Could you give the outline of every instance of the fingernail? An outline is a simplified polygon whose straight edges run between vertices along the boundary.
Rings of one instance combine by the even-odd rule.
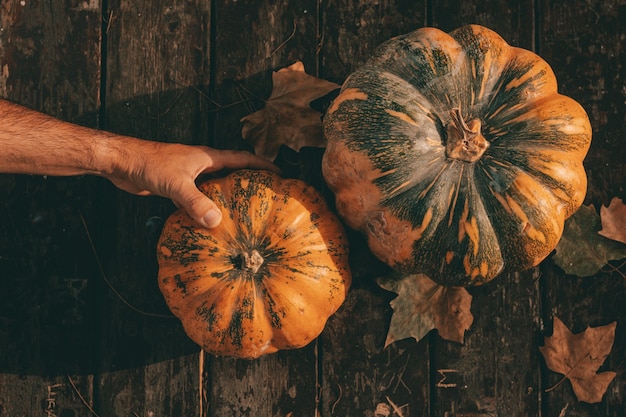
[[[218,226],[221,221],[222,215],[220,211],[213,209],[206,213],[204,217],[203,218],[204,223],[210,228]]]

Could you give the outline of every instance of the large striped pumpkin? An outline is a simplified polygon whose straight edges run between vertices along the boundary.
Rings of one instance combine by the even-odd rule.
[[[328,208],[318,191],[299,180],[285,179],[266,171],[241,170],[219,179],[213,179],[201,184],[200,189],[219,206],[223,214],[222,223],[215,229],[202,229],[181,209],[166,220],[158,245],[159,286],[171,311],[180,319],[187,334],[207,352],[219,355],[247,358],[255,358],[278,350],[303,347],[320,334],[329,316],[335,312],[344,300],[351,281],[346,236],[338,219]]]
[[[565,220],[581,205],[586,193],[586,176],[582,162],[590,146],[591,130],[587,114],[576,101],[558,93],[554,73],[546,62],[530,51],[510,46],[495,32],[477,25],[468,25],[448,33],[434,28],[423,28],[387,41],[376,50],[370,60],[348,77],[324,118],[324,131],[328,142],[322,165],[324,177],[336,196],[338,211],[350,227],[363,231],[374,254],[397,270],[410,273],[423,272],[444,285],[475,285],[487,282],[505,270],[523,270],[536,265],[552,252],[561,236]]]

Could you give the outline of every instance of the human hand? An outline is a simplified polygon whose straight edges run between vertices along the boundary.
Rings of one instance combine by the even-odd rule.
[[[278,168],[267,160],[244,151],[219,150],[207,147],[137,140],[128,143],[124,141],[119,143],[117,160],[112,162],[114,168],[109,174],[102,174],[120,189],[138,195],[155,195],[170,198],[176,206],[182,208],[200,225],[209,228],[218,227],[222,218],[221,212],[209,198],[198,190],[195,181],[200,174],[212,173],[225,169],[241,169],[245,168],[264,169],[279,172]]]
[[[150,141],[72,124],[4,100],[0,100],[0,172],[5,173],[59,176],[82,175],[97,175],[107,178],[122,190],[139,195],[156,195],[169,198],[201,225],[209,228],[217,226],[221,221],[221,213],[210,199],[198,190],[195,181],[199,175],[226,169],[240,169],[244,168],[263,169],[278,172],[278,168],[270,162],[247,152],[213,149],[208,147]]]

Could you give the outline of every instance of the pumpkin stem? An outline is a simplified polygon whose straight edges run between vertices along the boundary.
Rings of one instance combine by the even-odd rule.
[[[251,271],[252,273],[256,273],[262,265],[264,263],[264,259],[259,252],[254,248],[250,253],[246,252],[242,252],[240,255],[240,268],[245,271]]]
[[[479,119],[473,119],[467,122],[463,119],[459,108],[454,108],[449,112],[453,121],[446,126],[447,139],[446,140],[446,154],[449,158],[462,160],[468,162],[476,162],[483,154],[490,144],[481,133],[481,123]]]

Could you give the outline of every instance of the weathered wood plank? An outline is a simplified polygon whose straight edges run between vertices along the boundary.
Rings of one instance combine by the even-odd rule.
[[[315,74],[318,19],[317,4],[314,0],[277,2],[244,0],[239,2],[215,1],[214,29],[215,35],[213,68],[214,81],[211,97],[215,104],[213,146],[220,148],[251,149],[241,138],[241,118],[263,107],[263,102],[271,93],[271,72],[300,60],[308,73]],[[252,361],[212,357],[207,360],[206,372],[208,376],[207,390],[209,406],[206,415],[219,417],[238,416],[315,416],[319,394],[317,385],[318,363],[317,341],[308,346],[295,351],[284,351]]]
[[[469,289],[473,295],[472,310],[475,320],[462,345],[433,338],[431,366],[438,380],[433,380],[433,415],[474,415],[478,416],[501,415],[535,416],[540,414],[540,377],[538,353],[534,345],[539,321],[538,289],[536,285],[537,269],[519,274],[504,274],[484,287]],[[494,30],[512,45],[532,50],[534,43],[534,5],[532,1],[518,1],[496,0],[487,2],[471,1],[437,1],[433,2],[432,15],[433,25],[449,31],[468,23],[481,24]]]
[[[323,416],[418,416],[429,416],[430,406],[429,349],[427,339],[417,343],[412,339],[402,340],[385,347],[385,343],[391,311],[389,301],[395,296],[380,289],[353,288],[345,304],[329,321],[323,336],[321,345],[323,354],[322,405],[321,412]]]
[[[333,82],[342,83],[347,76],[367,59],[375,47],[391,37],[413,31],[427,24],[426,7],[427,1],[401,0],[379,2],[342,0],[338,1],[327,2],[324,6],[323,24],[321,36],[321,67],[320,76]]]
[[[542,2],[539,49],[541,53],[551,64],[559,81],[560,91],[580,102],[587,111],[593,128],[593,139],[585,164],[589,180],[586,204],[594,204],[596,208],[616,197],[626,199],[626,148],[624,144],[626,111],[623,91],[626,74],[625,56],[626,16],[626,4],[619,0],[606,1],[578,0],[566,5],[556,1]],[[545,415],[606,416],[610,417],[623,415],[626,384],[624,358],[626,354],[626,332],[622,326],[626,318],[626,311],[623,306],[626,295],[625,269],[622,264],[621,271],[613,271],[608,267],[593,277],[583,278],[568,276],[550,262],[546,262],[542,267],[544,274],[543,284],[545,336],[551,336],[553,317],[558,316],[572,332],[578,333],[590,326],[594,327],[618,320],[614,346],[601,371],[608,370],[618,372],[600,404],[588,404],[579,402],[572,391],[570,383],[566,381],[544,395]],[[544,378],[546,390],[552,387],[563,377],[546,369]],[[612,262],[614,267],[620,266],[620,262]]]
[[[626,173],[623,138],[626,133],[624,97],[624,85],[626,76],[624,35],[626,31],[624,0],[578,0],[566,5],[556,1],[546,1],[541,11],[543,17],[540,30],[540,53],[553,67],[562,93],[570,96],[582,104],[589,115],[593,131],[593,137],[590,150],[585,162],[588,178],[587,204],[592,203],[598,207],[602,204],[608,204],[613,197],[626,198]]]
[[[244,149],[251,148],[241,140],[241,118],[264,107],[264,100],[271,95],[271,72],[292,64],[297,61],[302,61],[306,72],[315,75],[317,66],[316,62],[318,31],[318,20],[317,5],[314,0],[273,2],[267,1],[244,0],[236,2],[215,1],[215,29],[213,73],[213,88],[211,95],[214,106],[214,119],[215,132],[212,145],[219,148]]]
[[[81,219],[90,220],[99,212],[92,200],[97,195],[89,191],[101,182],[92,178],[61,179],[37,177],[2,175],[0,179],[0,292],[0,416],[56,414],[65,411],[77,416],[89,416],[89,411],[74,393],[68,381],[68,373],[89,404],[93,402],[93,349],[95,342],[94,290],[99,278]],[[93,126],[97,123],[99,101],[101,12],[99,5],[71,4],[33,0],[28,2],[0,1],[0,93],[1,97],[67,120]]]
[[[471,415],[487,417],[493,415],[538,416],[541,390],[541,375],[539,371],[539,355],[536,348],[539,311],[539,297],[537,285],[538,270],[528,272],[502,275],[484,287],[469,289],[473,296],[472,307],[474,323],[466,335],[464,344],[443,341],[438,337],[433,339],[431,362],[433,373],[433,415]]]
[[[271,416],[280,417],[315,416],[318,398],[317,375],[317,348],[315,341],[303,349],[291,351],[283,351],[251,361],[231,358],[212,358],[208,371],[210,386],[207,415],[213,416],[238,417]]]
[[[103,287],[102,315],[101,352],[98,398],[99,412],[103,415],[179,415],[190,416],[199,415],[200,379],[199,348],[186,337],[179,322],[168,311],[157,285],[156,243],[164,220],[175,208],[172,203],[160,198],[139,198],[114,189],[110,194],[110,211],[107,217],[112,219],[107,242],[109,251],[104,259],[106,276],[126,301],[142,311],[134,311],[113,291]],[[208,28],[210,17],[210,2],[184,0],[153,3],[120,0],[109,2],[107,36],[107,74],[105,123],[109,130],[152,140],[189,143],[206,143],[208,139],[208,118],[206,100],[201,92],[208,85],[209,71]]]
[[[57,416],[90,416],[93,408],[93,375],[70,375],[45,378],[34,375],[19,375],[2,373],[0,377],[0,417],[25,416],[34,416],[39,415],[52,417]]]
[[[145,365],[132,368],[128,368],[121,366],[119,370],[108,371],[99,376],[99,388],[103,393],[97,396],[97,412],[101,415],[124,416],[149,416],[153,415],[174,416],[182,415],[191,416],[199,416],[202,402],[201,397],[199,372],[200,368],[199,353],[180,355],[171,359],[161,359],[157,362],[147,360]],[[172,332],[162,332],[166,335]]]
[[[83,2],[79,1],[61,2],[35,0],[27,2],[5,0],[0,3],[1,50],[0,61],[0,96],[51,115],[70,121],[84,120],[88,116],[89,125],[95,125],[99,102],[100,47],[101,11],[99,2]]]
[[[390,300],[395,296],[377,287],[375,280],[388,272],[388,268],[376,260],[368,249],[363,236],[350,230],[351,260],[354,283],[345,304],[335,316],[331,317],[322,338],[322,415],[327,416],[398,416],[429,415],[430,403],[429,349],[427,339],[417,343],[412,339],[397,342],[385,348],[386,333],[391,315]],[[349,74],[366,60],[377,46],[391,37],[409,32],[426,24],[426,2],[401,0],[377,3],[361,1],[335,1],[324,4],[320,75],[340,84]]]

